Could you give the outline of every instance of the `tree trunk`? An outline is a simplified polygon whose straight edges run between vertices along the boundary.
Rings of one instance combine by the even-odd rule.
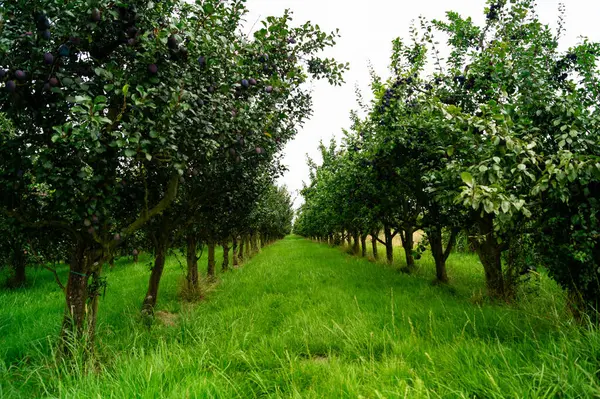
[[[111,271],[112,270],[114,269],[115,262],[115,260],[114,256],[112,256],[109,261],[109,265]]]
[[[257,232],[253,232],[250,236],[250,238],[252,254],[254,254],[258,253],[259,248],[258,250],[257,234],[258,234]]]
[[[239,263],[243,263],[244,261],[244,242],[245,240],[243,234],[241,237],[240,235],[239,251],[238,253]]]
[[[435,261],[436,271],[436,280],[440,283],[447,283],[449,281],[446,268],[446,262],[454,244],[458,230],[453,229],[445,251],[443,247],[442,228],[438,226],[433,226],[428,232],[428,236],[431,249]]]
[[[260,234],[260,247],[263,248],[266,246],[267,242],[266,238],[266,234]]]
[[[61,336],[64,345],[63,349],[68,353],[73,349],[73,345],[83,336],[87,313],[87,309],[89,268],[89,251],[84,242],[78,242],[75,247],[71,256],[69,268],[69,276],[65,290],[66,304],[61,331]]]
[[[391,232],[391,228],[389,226],[385,226],[384,229],[386,252],[387,263],[392,265],[393,261],[393,237]]]
[[[187,237],[187,250],[186,254],[187,264],[187,276],[186,278],[189,289],[196,289],[198,286],[199,277],[198,268],[197,243],[197,240],[195,236],[190,233]]]
[[[494,234],[494,217],[491,215],[487,215],[478,218],[476,225],[478,236],[471,239],[477,253],[484,268],[486,281],[486,285],[488,293],[492,298],[501,299],[505,299],[505,289],[501,258],[502,248],[498,243]]]
[[[361,243],[362,257],[366,257],[367,255],[367,248],[366,243],[367,235],[361,235]]]
[[[22,246],[20,245],[16,245],[13,249],[13,256],[14,278],[13,283],[15,287],[20,287],[25,286],[26,282],[26,259],[27,259]]]
[[[207,276],[210,278],[214,279],[215,275],[215,243],[209,240],[208,245],[208,257]]]
[[[352,245],[352,236],[350,232],[348,230],[347,235],[347,244],[350,248]]]
[[[238,252],[237,254],[238,246],[238,242],[237,237],[235,234],[232,239],[232,257],[233,267],[237,267],[239,266],[238,257]]]
[[[250,234],[249,234],[245,236],[245,257],[248,259],[252,258],[251,257],[251,243]]]
[[[354,255],[358,255],[360,250],[359,234],[358,231],[354,231],[352,235],[354,242],[352,249],[352,252]]]
[[[413,255],[414,239],[413,235],[414,231],[413,227],[410,226],[405,228],[401,234],[401,239],[403,247],[405,253],[406,265],[406,271],[410,273],[415,270],[415,263]]]
[[[378,260],[378,251],[377,242],[378,232],[374,232],[371,234],[371,238],[372,250],[374,259]]]
[[[148,315],[153,315],[155,306],[156,305],[160,281],[162,276],[166,259],[167,245],[168,238],[166,234],[161,234],[156,238],[155,247],[155,258],[154,265],[151,272],[148,289],[142,305],[142,313]]]
[[[229,268],[229,244],[228,240],[224,240],[222,244],[223,250],[223,257],[222,270],[226,272]]]

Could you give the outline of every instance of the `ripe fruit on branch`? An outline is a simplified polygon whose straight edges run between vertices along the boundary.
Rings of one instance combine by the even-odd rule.
[[[57,78],[55,77],[53,77],[49,79],[49,82],[48,82],[51,87],[54,87],[58,86],[59,82]]]
[[[198,62],[200,66],[201,67],[205,67],[207,62],[206,59],[206,57],[202,56],[200,56],[197,61],[198,61]]]
[[[26,80],[26,74],[25,72],[21,70],[17,70],[15,73],[15,78],[16,76],[17,80],[22,81]]]
[[[67,45],[63,44],[59,47],[59,56],[64,57],[68,56],[70,53],[69,47]]]
[[[248,88],[250,85],[249,81],[247,79],[243,79],[241,80],[241,84],[244,88]]]
[[[100,22],[102,17],[101,11],[97,9],[93,9],[91,13],[91,20],[95,22]]]
[[[177,48],[178,44],[178,42],[175,36],[174,35],[170,35],[167,41],[167,44],[170,49],[174,49]]]
[[[158,70],[158,68],[156,64],[150,64],[148,67],[148,72],[153,75],[157,74]]]
[[[16,83],[12,80],[10,80],[6,82],[5,86],[7,90],[7,91],[11,92],[15,92],[16,88]]]
[[[271,86],[267,86],[265,89],[266,92],[268,93],[272,93],[273,91],[273,87]]]
[[[257,83],[256,79],[252,78],[250,79],[249,80],[249,84],[253,86],[257,84]]]
[[[54,56],[50,53],[45,53],[44,56],[44,63],[49,65],[53,63],[54,61]]]

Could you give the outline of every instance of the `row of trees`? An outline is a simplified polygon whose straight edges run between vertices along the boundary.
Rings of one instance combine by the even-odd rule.
[[[600,45],[586,40],[564,52],[557,49],[563,32],[563,9],[556,33],[539,20],[532,0],[489,1],[483,27],[450,11],[445,21],[420,19],[409,40],[394,39],[391,61],[392,77],[386,81],[372,73],[373,102],[362,106],[365,118],[354,112],[352,129],[346,132],[342,148],[321,146],[322,166],[310,161],[311,181],[303,190],[305,201],[295,227],[297,233],[338,243],[353,235],[357,252],[359,240],[371,235],[375,252],[381,229],[384,233],[388,261],[392,262],[392,238],[399,233],[406,255],[406,271],[415,268],[413,231],[424,230],[435,262],[438,281],[447,282],[446,262],[458,232],[466,232],[483,265],[489,295],[496,298],[511,299],[519,273],[542,264],[553,278],[569,292],[576,313],[597,308],[600,295],[600,228],[598,216],[600,193],[600,74],[598,68]],[[449,55],[443,59],[435,35],[447,36]]]
[[[93,340],[103,266],[124,251],[148,247],[156,256],[142,310],[150,314],[154,308],[167,252],[174,247],[187,247],[188,284],[193,287],[198,283],[197,254],[200,242],[207,245],[209,258],[208,275],[214,275],[214,248],[218,244],[244,255],[244,244],[256,248],[259,233],[264,244],[288,232],[291,216],[289,196],[271,184],[281,171],[278,153],[296,133],[297,126],[311,113],[311,94],[303,83],[312,78],[327,78],[331,84],[340,84],[346,65],[317,56],[322,50],[335,44],[336,33],[328,34],[309,23],[293,28],[290,14],[267,18],[251,37],[241,33],[246,1],[203,0],[193,4],[178,0],[148,2],[143,0],[68,2],[56,0],[4,2],[0,11],[0,79],[4,86],[0,93],[0,111],[3,115],[0,139],[0,224],[3,254],[14,266],[17,280],[25,278],[24,267],[28,260],[23,254],[33,255],[44,266],[50,259],[68,259],[69,277],[64,286],[66,305],[62,331],[63,338],[87,336],[89,346]]]

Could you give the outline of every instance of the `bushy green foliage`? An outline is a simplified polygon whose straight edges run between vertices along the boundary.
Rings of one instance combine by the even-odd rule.
[[[353,137],[361,148],[347,146],[336,153],[336,167],[324,162],[311,185],[306,197],[305,214],[299,218],[299,232],[308,236],[327,236],[343,229],[364,229],[354,218],[334,206],[346,197],[355,198],[355,190],[337,184],[317,186],[319,177],[328,173],[330,181],[345,181],[343,164],[370,169],[371,184],[358,185],[366,208],[380,210],[366,213],[372,221],[396,230],[406,247],[407,265],[411,266],[412,243],[407,240],[417,228],[426,230],[436,262],[439,280],[444,282],[444,262],[452,245],[442,248],[443,233],[466,230],[485,270],[488,293],[497,298],[510,299],[515,291],[513,284],[515,274],[543,266],[570,292],[578,310],[594,311],[600,292],[597,187],[600,180],[600,125],[597,113],[600,45],[585,39],[563,53],[557,49],[563,29],[561,21],[557,34],[539,20],[533,0],[522,0],[507,2],[489,0],[485,25],[477,26],[473,20],[448,11],[446,20],[421,20],[412,30],[410,41],[394,40],[391,61],[392,78],[385,82],[373,73],[372,87],[374,98],[363,121],[354,127]],[[447,59],[440,59],[435,36],[437,31],[447,37],[450,53]],[[528,264],[522,258],[541,261]],[[436,69],[428,74],[427,65]],[[353,163],[358,156],[363,163]]]

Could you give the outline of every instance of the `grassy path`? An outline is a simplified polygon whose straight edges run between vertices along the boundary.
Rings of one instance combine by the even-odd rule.
[[[596,372],[600,355],[600,336],[596,333],[585,333],[568,325],[569,319],[543,298],[535,297],[522,308],[473,303],[468,288],[450,289],[431,285],[427,274],[407,277],[388,267],[345,255],[340,250],[290,236],[264,250],[238,270],[226,274],[204,302],[194,306],[181,305],[176,294],[182,271],[174,260],[168,265],[159,300],[159,309],[175,314],[171,321],[146,329],[137,316],[147,277],[147,267],[128,265],[110,274],[111,288],[102,302],[99,353],[103,360],[99,371],[85,375],[64,372],[43,347],[37,352],[26,348],[27,340],[35,339],[29,314],[39,305],[25,294],[0,294],[0,331],[5,328],[13,351],[0,352],[0,397],[140,398],[275,397],[319,398],[474,397],[592,397],[600,394]],[[26,319],[17,327],[26,333],[21,343],[8,319],[4,301],[13,301],[16,323],[19,316]],[[474,265],[459,256],[454,260],[455,276],[474,274]],[[56,314],[37,325],[51,335]],[[39,294],[54,295],[50,284],[32,287]],[[18,363],[13,360],[26,354],[30,360]]]

